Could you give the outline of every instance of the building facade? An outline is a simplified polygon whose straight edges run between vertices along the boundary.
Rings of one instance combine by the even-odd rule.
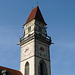
[[[32,10],[25,24],[24,25],[24,32],[23,37],[21,37],[19,42],[21,47],[21,58],[20,67],[20,71],[21,71],[23,75],[51,75],[50,60],[50,51],[49,47],[50,48],[49,46],[51,45],[51,36],[50,38],[47,34],[46,25],[47,25],[44,20],[40,10],[38,6],[33,9]]]

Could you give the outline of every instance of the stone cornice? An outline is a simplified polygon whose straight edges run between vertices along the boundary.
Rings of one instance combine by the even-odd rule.
[[[38,34],[34,33],[36,34],[33,33],[31,35],[30,33],[27,37],[23,38],[25,37],[21,37],[19,43],[20,41],[20,45],[22,45],[32,40],[33,39],[38,40],[42,42],[49,44],[48,45],[52,44],[51,39],[52,38],[48,36],[44,37],[42,35]]]

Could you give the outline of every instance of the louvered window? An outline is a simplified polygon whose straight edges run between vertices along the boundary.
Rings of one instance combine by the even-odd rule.
[[[28,33],[31,31],[31,27],[32,26],[28,27]]]
[[[42,29],[39,25],[38,31],[39,29],[39,33],[40,31],[42,34]]]

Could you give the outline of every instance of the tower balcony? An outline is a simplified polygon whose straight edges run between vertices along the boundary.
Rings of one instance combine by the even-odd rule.
[[[51,43],[52,45],[52,42],[51,37],[47,36],[45,37],[41,35],[36,33],[31,33],[33,34],[30,34],[26,37],[21,37],[19,41],[20,45],[22,45],[32,40],[33,39],[46,43],[50,45]]]

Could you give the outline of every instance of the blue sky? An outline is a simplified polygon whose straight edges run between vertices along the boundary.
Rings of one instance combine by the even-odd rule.
[[[32,6],[35,7],[37,6],[37,1],[39,2],[39,6],[43,16],[45,20],[48,25],[47,26],[48,35],[51,36],[52,40],[54,44],[50,46],[51,62],[51,71],[52,75],[75,75],[75,0],[40,0],[42,1],[38,0],[0,0],[0,66],[3,66],[18,70],[19,70],[20,66],[20,46],[15,45],[19,42],[19,38],[22,36],[23,32],[23,25],[28,17],[31,10],[32,10]]]

